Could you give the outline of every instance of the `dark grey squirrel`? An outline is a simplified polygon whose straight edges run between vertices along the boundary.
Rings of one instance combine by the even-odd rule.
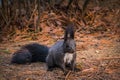
[[[69,66],[74,72],[75,68],[76,63],[75,65],[76,61],[76,44],[74,38],[74,27],[73,29],[74,25],[73,24],[69,24],[65,30],[64,39],[65,40],[61,40],[57,42],[50,48],[49,47],[49,52],[47,57],[46,58],[47,70],[49,71],[53,70],[54,67],[58,67],[62,69],[64,73],[65,72],[66,74],[66,66]]]
[[[46,56],[47,58],[49,48],[46,46],[36,43],[30,43],[32,44],[28,44],[21,47],[20,50],[16,51],[13,55],[11,61],[11,63],[24,64],[34,62],[39,62],[37,61],[44,62],[46,61]]]

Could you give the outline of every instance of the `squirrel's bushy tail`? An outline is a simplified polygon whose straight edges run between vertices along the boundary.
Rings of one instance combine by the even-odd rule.
[[[31,43],[33,44],[28,44],[21,47],[20,50],[16,51],[13,55],[11,61],[11,63],[23,64],[28,63],[40,61],[41,62],[45,62],[46,58],[47,57],[49,48],[47,46],[41,45],[37,43]]]

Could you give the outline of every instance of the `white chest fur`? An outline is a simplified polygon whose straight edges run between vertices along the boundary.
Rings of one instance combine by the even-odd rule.
[[[72,62],[71,61],[73,60],[73,54],[69,53],[66,53],[64,57],[64,62],[68,64]]]

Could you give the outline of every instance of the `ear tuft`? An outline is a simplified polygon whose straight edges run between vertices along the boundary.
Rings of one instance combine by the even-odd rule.
[[[68,38],[73,39],[74,39],[74,24],[72,23],[70,23],[65,30],[64,40],[67,41]]]

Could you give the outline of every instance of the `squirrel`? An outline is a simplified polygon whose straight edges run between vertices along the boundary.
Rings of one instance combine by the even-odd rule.
[[[16,51],[13,55],[11,61],[11,63],[24,64],[34,62],[39,62],[37,61],[44,62],[46,61],[46,56],[47,58],[49,48],[46,46],[36,43],[30,43],[32,44],[28,44],[21,47],[20,50]]]
[[[66,66],[68,66],[74,71],[76,64],[76,44],[74,38],[74,28],[73,30],[74,25],[73,24],[69,24],[65,30],[64,39],[64,40],[57,41],[50,49],[49,47],[48,57],[47,55],[46,60],[47,70],[49,71],[53,70],[54,67],[58,67],[62,69],[62,71],[66,73]]]

